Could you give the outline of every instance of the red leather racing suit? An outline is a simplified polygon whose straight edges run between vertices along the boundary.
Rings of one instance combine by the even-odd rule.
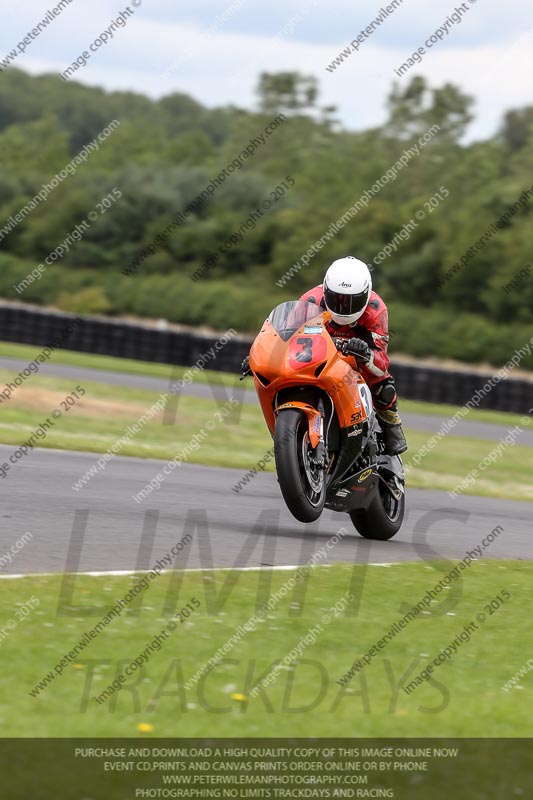
[[[401,420],[398,410],[398,401],[394,379],[389,371],[389,357],[386,352],[389,345],[389,318],[387,307],[377,292],[372,292],[364,312],[354,325],[338,325],[331,319],[326,326],[328,333],[339,338],[350,339],[354,336],[365,341],[372,351],[370,362],[358,364],[353,356],[356,369],[361,373],[372,393],[375,409],[385,436],[386,450],[390,455],[398,455],[408,448],[401,426]],[[300,299],[315,304],[325,309],[324,296],[321,284],[303,295]]]
[[[363,314],[353,326],[346,325],[340,326],[331,320],[327,324],[327,329],[331,336],[342,338],[358,337],[365,341],[373,351],[373,360],[367,365],[361,363],[359,370],[370,387],[386,378],[392,377],[388,374],[389,360],[387,352],[389,338],[388,327],[388,313],[386,305],[377,293],[373,291],[370,296],[369,302]],[[303,301],[314,302],[319,306],[324,308],[322,284],[305,293],[300,299]]]
[[[327,329],[331,336],[342,338],[347,338],[357,337],[365,341],[372,350],[372,359],[366,364],[362,363],[356,367],[361,373],[371,390],[378,416],[390,424],[398,424],[397,399],[393,378],[388,370],[390,361],[387,352],[389,339],[388,316],[387,306],[376,292],[372,291],[368,304],[363,314],[353,326],[347,325],[340,326],[331,320],[327,324]],[[325,309],[322,284],[303,294],[300,300],[310,302],[314,302],[320,307]]]

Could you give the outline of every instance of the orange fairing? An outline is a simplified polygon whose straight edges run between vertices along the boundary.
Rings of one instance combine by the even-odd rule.
[[[324,325],[330,317],[329,312],[323,312],[309,318],[293,332],[291,328],[277,329],[268,319],[253,344],[250,353],[250,366],[253,372],[256,390],[269,430],[273,435],[275,427],[275,412],[274,405],[277,392],[292,387],[315,387],[323,389],[333,400],[341,429],[363,422],[367,415],[357,386],[365,382],[337,350]],[[310,428],[314,424],[313,409],[305,403],[299,403],[310,419]]]

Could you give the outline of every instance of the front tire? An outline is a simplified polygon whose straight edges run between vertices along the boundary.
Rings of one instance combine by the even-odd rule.
[[[274,435],[274,447],[276,468],[281,491],[286,504],[292,515],[301,522],[313,522],[320,516],[324,507],[326,492],[324,469],[315,466],[309,461],[314,451],[309,440],[307,416],[299,410],[285,409],[278,414]]]
[[[350,517],[358,533],[365,538],[384,541],[392,538],[401,528],[403,521],[405,509],[405,490],[398,500],[394,498],[380,480],[377,495],[368,509],[351,511]]]

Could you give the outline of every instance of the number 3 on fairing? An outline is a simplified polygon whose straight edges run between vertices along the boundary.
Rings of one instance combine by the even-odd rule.
[[[317,363],[326,358],[327,346],[325,337],[318,335],[313,336],[300,336],[291,340],[289,354],[289,363],[292,369],[296,370],[310,364]]]
[[[313,339],[310,337],[299,337],[296,341],[297,344],[302,346],[302,349],[298,352],[295,353],[295,357],[298,362],[303,363],[311,363],[313,358]]]

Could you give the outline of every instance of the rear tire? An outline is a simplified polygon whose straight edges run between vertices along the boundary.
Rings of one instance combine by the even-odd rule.
[[[380,480],[378,491],[374,500],[368,509],[351,511],[350,517],[358,533],[365,538],[384,541],[392,538],[400,529],[403,522],[405,507],[405,492],[402,493],[399,500],[394,499]]]
[[[299,410],[285,409],[278,414],[274,436],[274,447],[276,468],[281,491],[286,504],[292,515],[301,522],[313,522],[321,515],[326,498],[325,470],[314,467],[309,462],[309,457],[313,451],[309,440],[307,416]]]

